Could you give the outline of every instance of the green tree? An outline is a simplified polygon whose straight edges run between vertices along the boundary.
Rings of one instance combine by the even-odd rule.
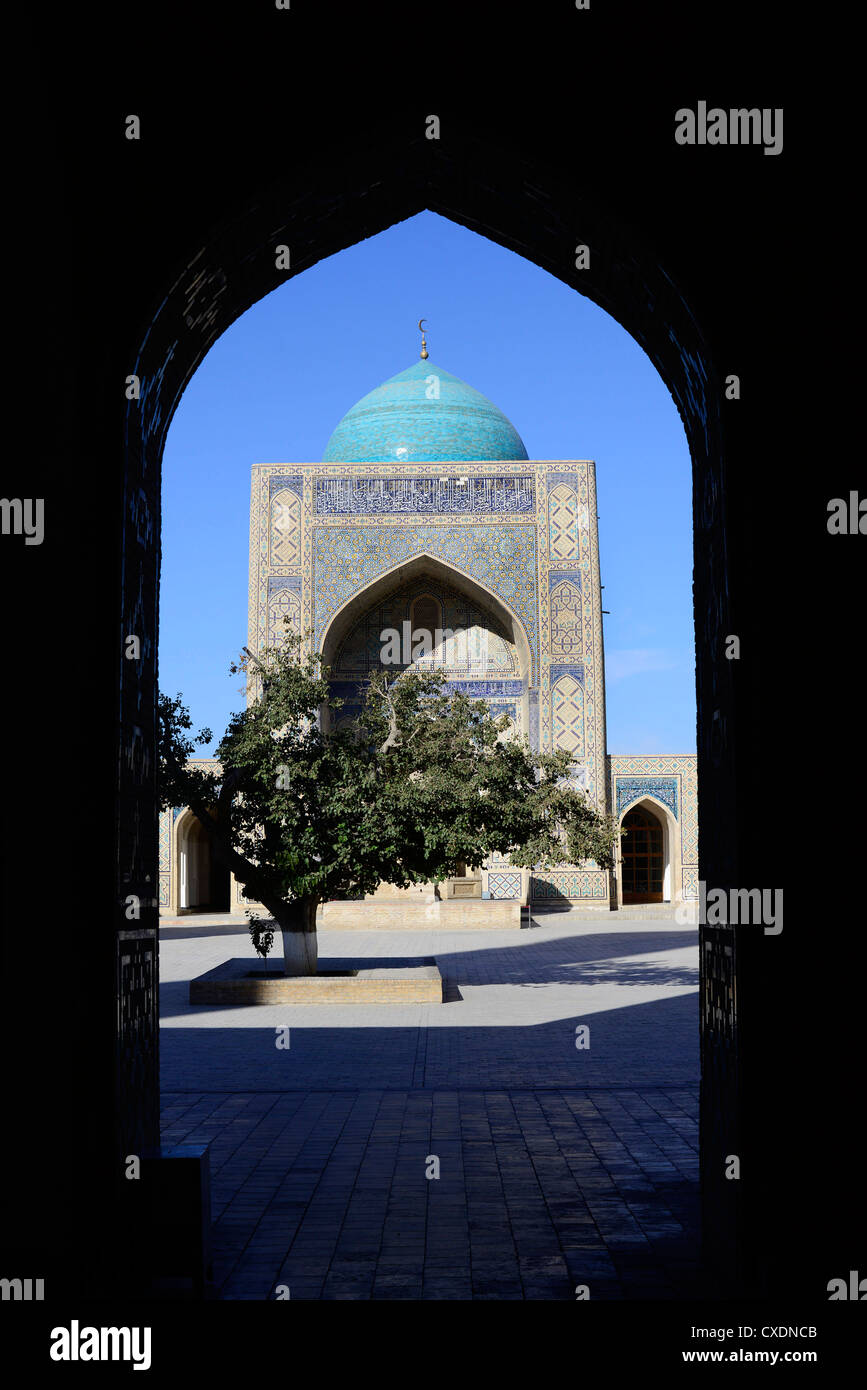
[[[257,697],[233,718],[216,752],[222,771],[218,774],[189,765],[197,746],[211,742],[209,729],[191,739],[192,720],[180,697],[159,696],[161,807],[188,805],[208,831],[217,858],[233,872],[247,896],[263,904],[281,930],[289,973],[313,973],[316,959],[315,917],[320,902],[371,894],[382,881],[402,888],[421,881],[438,884],[455,873],[458,861],[477,868],[493,852],[508,853],[514,865],[549,868],[564,862],[611,866],[617,833],[614,823],[594,810],[583,791],[567,782],[573,763],[568,752],[532,752],[526,741],[504,736],[509,718],[492,719],[487,703],[444,691],[442,674],[413,668],[401,672],[377,671],[366,683],[360,716],[333,729],[344,702],[330,693],[327,670],[293,633],[255,658],[248,651],[230,668],[252,681]],[[262,927],[253,923],[254,945]]]

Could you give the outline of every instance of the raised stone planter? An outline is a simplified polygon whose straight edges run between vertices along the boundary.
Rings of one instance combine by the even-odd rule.
[[[191,1004],[223,1004],[231,1006],[258,1004],[371,1004],[442,1003],[442,977],[432,957],[422,964],[404,967],[392,965],[376,967],[365,961],[337,960],[320,962],[321,974],[290,977],[278,972],[264,972],[254,958],[232,958],[191,981],[189,998]]]

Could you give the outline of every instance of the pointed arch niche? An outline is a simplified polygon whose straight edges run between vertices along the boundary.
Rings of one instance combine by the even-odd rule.
[[[618,820],[620,829],[635,811],[650,819],[651,828],[654,824],[659,824],[662,856],[661,897],[624,895],[624,840],[620,840],[617,854],[616,871],[617,906],[656,901],[675,905],[683,902],[681,833],[679,822],[668,807],[652,795],[645,795],[625,806]]]
[[[209,842],[208,834],[196,816],[189,808],[184,808],[174,821],[172,840],[170,899],[171,910],[178,915],[199,912],[221,913],[230,911],[231,886],[229,870],[218,863]]]
[[[436,618],[429,655],[419,657],[416,666],[445,672],[449,682],[471,695],[488,699],[494,714],[507,710],[519,733],[529,733],[529,694],[533,677],[531,648],[524,625],[507,604],[478,581],[426,552],[390,570],[370,582],[340,608],[323,633],[321,648],[323,661],[331,667],[332,687],[348,702],[343,717],[358,700],[361,682],[373,671],[388,664],[381,659],[386,640],[381,635],[390,629],[402,635],[407,622],[410,633],[428,628],[428,620]],[[404,669],[403,659],[394,669]]]

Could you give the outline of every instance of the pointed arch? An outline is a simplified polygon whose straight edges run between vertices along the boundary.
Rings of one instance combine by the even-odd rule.
[[[232,190],[231,206],[206,233],[198,204],[183,196],[154,273],[139,276],[120,319],[121,357],[148,386],[141,400],[127,406],[123,491],[116,504],[122,554],[119,598],[123,631],[144,631],[155,654],[159,584],[159,473],[166,432],[190,378],[208,349],[235,319],[286,277],[274,255],[275,240],[293,243],[292,275],[427,207],[542,266],[613,315],[648,354],[674,398],[689,436],[694,480],[699,784],[702,788],[703,874],[722,882],[734,863],[754,863],[753,839],[738,832],[736,776],[748,789],[758,785],[756,768],[734,739],[741,698],[722,652],[744,567],[737,508],[724,509],[725,474],[720,401],[725,361],[707,345],[723,339],[713,294],[683,293],[677,283],[690,284],[690,253],[681,248],[663,269],[650,206],[638,191],[620,216],[611,211],[622,199],[615,181],[601,193],[576,178],[567,154],[554,147],[544,169],[526,150],[540,148],[517,123],[515,140],[481,120],[464,126],[465,138],[431,145],[415,127],[407,133],[390,113],[379,129],[315,142],[306,168],[273,156],[266,143],[237,127],[245,181]],[[107,766],[118,768],[115,786],[118,900],[129,884],[146,897],[157,846],[137,831],[155,797],[155,715],[142,718],[142,671],[120,660],[119,704]],[[725,959],[717,950],[703,984],[703,1037],[708,1059],[701,1111],[707,1133],[734,1119],[735,1074],[737,1017]],[[122,1151],[156,1137],[156,988],[120,1017],[145,1018],[149,1027],[121,1024],[121,1055],[133,1057],[145,1080],[118,1118]],[[723,1220],[708,1207],[710,1245],[727,1250],[743,1227],[733,1192]],[[576,275],[562,249],[563,226],[587,227],[591,264]],[[101,367],[92,372],[98,391],[80,390],[81,399],[113,400],[110,374]],[[108,451],[113,445],[109,411],[94,410],[91,424]],[[156,664],[151,659],[144,672],[155,690]],[[114,297],[110,260],[104,284]],[[711,1007],[716,996],[729,1001],[722,1011]],[[708,318],[706,339],[695,305]]]
[[[683,896],[681,853],[681,832],[679,822],[667,805],[651,793],[640,793],[623,806],[618,817],[618,826],[622,829],[625,818],[634,810],[645,810],[660,823],[662,831],[663,872],[661,902],[675,904],[682,902]],[[620,839],[616,866],[617,906],[623,905],[623,843]]]
[[[268,597],[268,640],[271,645],[277,645],[288,633],[283,619],[288,618],[291,630],[299,634],[301,630],[301,599],[298,593],[287,588],[275,589]]]
[[[172,912],[179,914],[205,909],[216,912],[228,911],[230,907],[231,888],[229,870],[218,863],[213,854],[207,831],[191,808],[183,808],[175,819],[172,834],[170,893],[170,904]]]
[[[562,579],[552,587],[550,599],[550,620],[551,628],[550,649],[552,657],[579,658],[583,655],[584,636],[583,631],[583,608],[580,579]]]
[[[483,583],[449,562],[424,551],[388,569],[361,588],[334,613],[323,630],[319,645],[323,661],[333,666],[341,642],[348,634],[355,621],[376,602],[386,598],[395,588],[420,576],[439,577],[484,609],[488,608],[499,618],[518,652],[522,678],[526,687],[531,684],[535,673],[533,648],[524,623],[508,602]]]

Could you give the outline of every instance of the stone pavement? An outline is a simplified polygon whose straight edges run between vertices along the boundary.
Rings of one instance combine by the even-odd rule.
[[[191,1007],[188,980],[231,956],[254,955],[243,926],[187,920],[161,929],[163,1141],[210,1143],[216,1282],[222,1299],[271,1299],[280,1283],[299,1299],[575,1299],[577,1284],[587,1284],[591,1299],[701,1297],[697,1251],[698,969],[696,929],[669,922],[589,923],[557,914],[518,932],[319,933],[321,966],[435,956],[446,985],[443,1005]],[[577,1025],[589,1025],[589,1050],[575,1048]],[[426,1178],[432,1156],[439,1160],[439,1178]]]

